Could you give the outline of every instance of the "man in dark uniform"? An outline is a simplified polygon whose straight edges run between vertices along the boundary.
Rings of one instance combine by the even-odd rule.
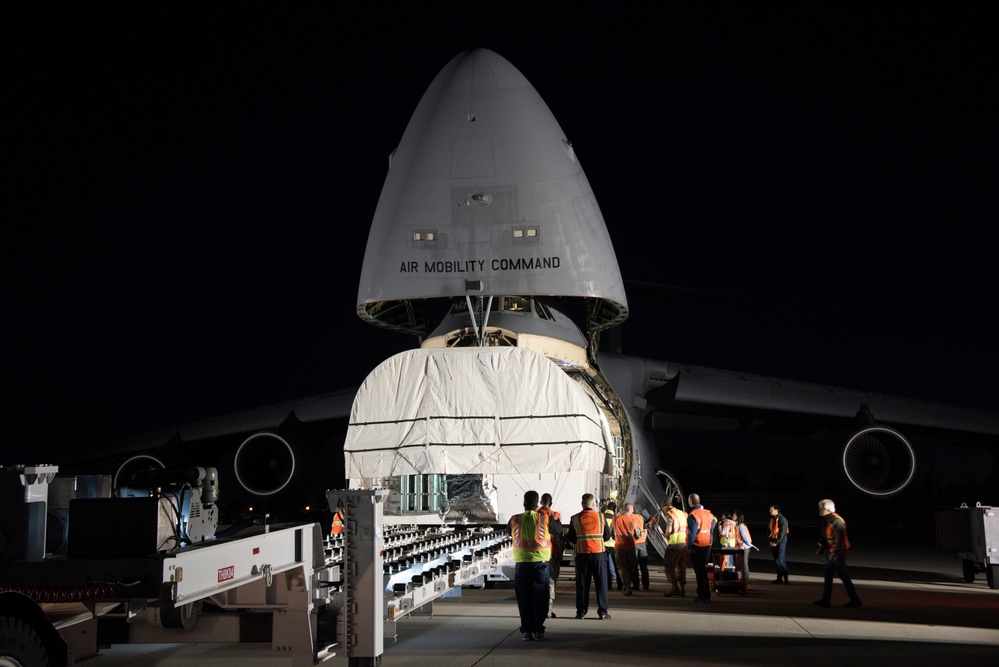
[[[694,599],[695,602],[709,602],[711,596],[707,573],[707,568],[711,560],[711,551],[714,532],[717,524],[717,520],[712,513],[703,507],[698,494],[689,494],[688,503],[691,509],[688,515],[688,528],[687,543],[690,556],[690,562],[695,572],[697,584],[697,595]]]
[[[779,505],[774,505],[769,508],[770,517],[769,524],[769,544],[776,569],[776,579],[772,582],[776,584],[788,584],[788,572],[786,560],[786,550],[788,530],[787,518],[781,513]]]
[[[571,518],[567,541],[575,545],[576,591],[576,619],[583,619],[588,610],[589,592],[591,580],[595,581],[598,611],[598,615],[601,620],[609,619],[608,604],[608,563],[605,542],[611,539],[611,532],[602,514],[594,509],[595,500],[593,494],[586,493],[582,497],[582,511]]]

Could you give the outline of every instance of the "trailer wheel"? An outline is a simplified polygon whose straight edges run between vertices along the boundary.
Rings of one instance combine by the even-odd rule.
[[[41,637],[35,628],[21,618],[9,616],[0,616],[0,667],[44,667],[50,664],[48,655]]]
[[[972,583],[975,578],[977,570],[975,563],[970,559],[963,559],[963,578],[966,583]]]
[[[990,589],[999,589],[999,565],[991,565],[987,567],[986,572],[987,582]]]

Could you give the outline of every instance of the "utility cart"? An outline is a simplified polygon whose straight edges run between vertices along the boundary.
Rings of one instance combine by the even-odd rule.
[[[989,588],[999,590],[999,509],[977,503],[975,507],[969,507],[965,502],[957,509],[938,509],[936,513],[936,528],[939,551],[955,553],[957,558],[962,559],[964,580],[969,583],[974,581],[977,573],[984,571]]]
[[[743,559],[748,556],[743,549],[728,547],[711,549],[713,569],[712,583],[715,594],[730,593],[737,593],[744,596],[748,588],[748,583],[743,576]],[[735,564],[735,570],[727,570],[722,568],[726,558],[730,556]]]

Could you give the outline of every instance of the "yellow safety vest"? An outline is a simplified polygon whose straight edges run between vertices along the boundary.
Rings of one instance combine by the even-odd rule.
[[[672,520],[671,532],[668,537],[668,544],[686,544],[687,540],[687,514],[683,511],[677,508],[673,508],[669,513]]]
[[[604,510],[603,514],[606,524],[609,528],[613,529],[613,523],[615,516],[614,512],[610,510]],[[605,547],[609,547],[611,548],[615,547],[615,540],[612,534],[611,538],[605,541]]]
[[[521,514],[515,515],[510,519],[509,527],[513,542],[514,562],[548,562],[551,557],[551,537],[549,527],[549,514],[528,510]]]

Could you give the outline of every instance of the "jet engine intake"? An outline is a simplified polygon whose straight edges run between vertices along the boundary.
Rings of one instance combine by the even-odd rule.
[[[268,432],[260,432],[249,436],[239,447],[235,455],[234,471],[239,483],[246,491],[259,496],[267,496],[279,492],[287,485],[294,475],[296,462],[294,451],[288,441],[276,433]]]
[[[164,462],[151,454],[137,454],[129,458],[119,465],[113,477],[113,490],[115,496],[128,495],[128,487],[135,476],[153,470],[163,470],[165,466]]]
[[[911,481],[915,472],[915,456],[913,448],[904,435],[892,428],[881,425],[867,425],[852,433],[846,440],[843,452],[842,464],[848,479],[856,488],[869,495],[880,497],[892,496],[903,490]]]

